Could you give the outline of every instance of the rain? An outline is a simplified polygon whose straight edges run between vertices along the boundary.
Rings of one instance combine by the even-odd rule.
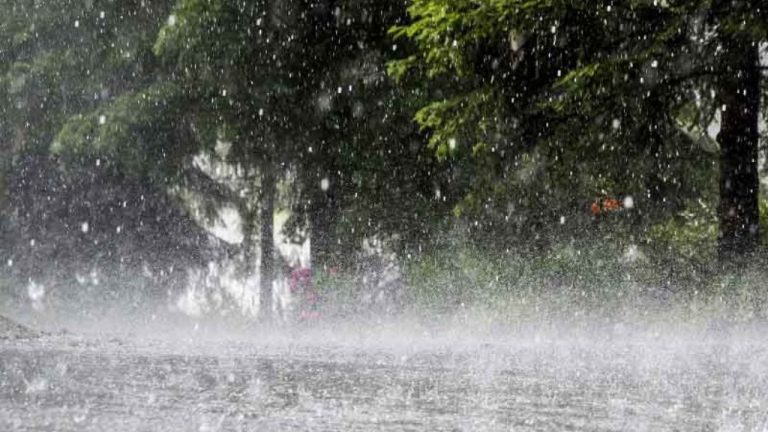
[[[133,2],[0,0],[0,431],[444,430],[449,431],[768,431],[768,37],[768,6],[757,0],[729,2],[484,0],[165,0]]]

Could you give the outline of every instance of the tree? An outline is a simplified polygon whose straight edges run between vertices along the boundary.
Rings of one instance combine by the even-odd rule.
[[[760,83],[758,49],[766,40],[766,8],[759,1],[660,1],[598,2],[487,0],[472,2],[459,0],[414,0],[409,8],[412,23],[392,29],[395,36],[409,39],[417,48],[417,53],[390,65],[396,77],[419,72],[444,90],[444,96],[425,105],[416,116],[418,123],[432,131],[431,144],[441,154],[453,153],[460,143],[471,147],[477,161],[499,167],[495,174],[517,164],[520,156],[545,151],[547,161],[560,160],[569,171],[576,171],[586,157],[609,166],[607,177],[642,177],[652,197],[660,191],[658,170],[664,153],[678,154],[691,147],[691,139],[681,139],[682,131],[704,130],[722,110],[722,129],[718,137],[721,175],[719,198],[719,251],[723,257],[751,252],[758,241],[757,122]],[[648,171],[637,170],[635,154],[657,159]]]
[[[252,2],[181,0],[160,20],[165,23],[156,36],[150,57],[155,65],[141,83],[115,95],[108,102],[70,117],[55,139],[54,153],[69,161],[106,159],[128,177],[144,179],[148,184],[192,187],[211,199],[213,207],[225,200],[237,204],[244,224],[243,254],[247,276],[259,250],[261,254],[262,305],[268,311],[273,263],[271,237],[276,185],[287,176],[291,180],[294,215],[293,234],[308,228],[312,242],[313,267],[321,269],[358,250],[364,237],[402,231],[402,226],[384,218],[402,211],[412,216],[414,228],[404,240],[413,242],[417,230],[424,235],[436,185],[430,175],[432,164],[420,144],[422,137],[411,124],[402,125],[405,111],[396,102],[408,98],[385,79],[384,64],[392,47],[385,30],[405,13],[400,2]],[[232,189],[217,187],[210,177],[195,167],[192,159],[201,153],[214,157],[221,155],[216,149],[220,143],[231,144],[222,157],[241,172],[241,182]],[[419,180],[402,187],[403,176]]]
[[[446,183],[433,159],[422,145],[424,138],[406,119],[412,114],[414,98],[409,90],[398,89],[385,73],[386,62],[397,55],[397,47],[387,35],[387,28],[404,20],[405,11],[403,1],[309,1],[304,10],[309,10],[298,48],[301,59],[310,59],[300,65],[298,75],[306,78],[296,88],[296,106],[306,107],[299,116],[307,125],[295,141],[300,144],[296,160],[302,196],[295,215],[308,218],[314,266],[319,269],[340,265],[348,267],[365,238],[388,239],[391,247],[400,251],[417,247],[438,230],[435,220],[445,214],[445,202],[434,196]]]
[[[418,143],[422,138],[411,125],[398,122],[410,106],[405,103],[408,96],[391,85],[384,73],[384,64],[394,51],[385,30],[405,15],[400,1],[253,2],[248,4],[226,1],[181,1],[158,40],[157,49],[190,86],[207,90],[211,103],[207,108],[225,122],[234,142],[233,161],[253,166],[267,179],[279,171],[291,171],[295,187],[293,228],[309,228],[313,266],[318,269],[333,265],[357,249],[363,237],[396,230],[396,224],[383,222],[389,214],[378,214],[373,208],[395,211],[406,207],[429,208],[436,187],[428,174],[433,165]],[[418,189],[401,187],[402,178],[392,176],[418,176]],[[423,222],[423,212],[408,211]]]
[[[84,151],[83,139],[69,148],[67,139],[74,128],[89,119],[93,127],[80,130],[87,136],[119,128],[105,110],[114,105],[123,108],[122,116],[130,108],[121,95],[138,93],[150,86],[158,65],[151,50],[157,30],[168,14],[171,2],[41,2],[10,0],[0,3],[3,13],[0,17],[0,171],[0,223],[9,235],[0,254],[15,263],[6,270],[22,279],[47,277],[66,285],[68,276],[98,267],[108,273],[112,270],[148,271],[167,275],[186,265],[196,265],[211,259],[217,247],[158,180],[157,162],[164,159],[163,149],[146,152],[146,163],[140,164],[134,140],[124,140],[119,147],[132,163],[119,165],[115,152]],[[172,133],[175,129],[167,127],[151,131]],[[154,294],[165,294],[167,290],[156,285]],[[143,176],[131,175],[131,169],[142,172]],[[168,259],[171,250],[175,259]]]
[[[195,95],[196,102],[178,115],[193,115],[198,121],[205,120],[215,132],[213,136],[201,137],[209,148],[219,137],[234,144],[226,159],[231,163],[241,166],[250,182],[246,187],[254,192],[239,205],[244,228],[245,273],[250,273],[256,250],[252,242],[257,236],[256,225],[260,222],[259,237],[261,296],[261,311],[271,310],[272,278],[274,270],[273,220],[276,186],[286,161],[282,155],[292,153],[278,150],[278,138],[289,133],[288,115],[293,108],[285,103],[292,98],[291,81],[295,79],[289,66],[297,61],[292,23],[296,18],[292,6],[263,1],[248,3],[223,0],[209,1],[185,0],[177,2],[166,25],[159,33],[154,50],[166,62],[171,78],[180,82]],[[258,174],[258,181],[253,181],[253,173]],[[262,317],[269,318],[269,313],[262,313]]]
[[[717,99],[721,106],[721,129],[717,137],[720,148],[720,203],[718,209],[720,223],[719,252],[725,258],[754,250],[759,240],[759,229],[758,122],[761,99],[761,78],[759,52],[759,45],[768,39],[768,14],[763,6],[763,18],[762,29],[758,27],[754,31],[763,30],[759,39],[750,34],[753,28],[739,29],[741,18],[750,17],[752,8],[761,11],[758,5],[739,4],[733,16],[726,15],[718,30],[720,47],[722,51],[717,69],[716,85]],[[730,7],[725,3],[721,8]],[[727,10],[720,10],[724,15]]]

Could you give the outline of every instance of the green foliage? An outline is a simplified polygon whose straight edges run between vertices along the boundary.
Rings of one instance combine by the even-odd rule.
[[[708,174],[719,148],[706,132],[722,102],[717,97],[718,74],[729,71],[729,57],[718,50],[718,37],[747,37],[756,42],[765,41],[764,24],[746,11],[751,10],[764,19],[766,11],[754,2],[743,2],[732,8],[706,2],[598,1],[458,0],[413,0],[408,10],[411,21],[389,30],[395,38],[413,44],[416,52],[390,63],[389,73],[401,81],[419,79],[438,91],[423,94],[422,107],[414,118],[429,133],[431,145],[441,159],[459,155],[462,148],[471,156],[460,161],[473,172],[457,214],[475,208],[474,214],[499,200],[527,207],[532,220],[539,217],[544,209],[527,206],[532,188],[517,188],[509,180],[525,172],[524,160],[537,159],[556,187],[570,187],[569,195],[581,195],[582,203],[595,193],[647,195],[660,204],[653,209],[662,219],[678,212],[686,199],[712,199]],[[561,202],[559,194],[549,198],[550,205]]]
[[[597,238],[592,242],[573,244],[558,244],[540,252],[512,251],[502,254],[490,254],[485,250],[460,246],[433,253],[406,266],[409,289],[406,294],[406,311],[424,314],[444,313],[454,317],[456,313],[477,313],[482,320],[516,323],[555,319],[559,322],[585,319],[592,323],[607,319],[611,322],[671,319],[677,323],[707,323],[712,319],[740,323],[764,319],[768,310],[768,293],[764,285],[765,270],[760,264],[762,257],[745,263],[738,269],[715,270],[710,260],[708,270],[702,270],[701,257],[674,257],[677,251],[658,250],[652,245],[631,247],[629,242],[606,242]]]
[[[115,161],[121,170],[138,178],[152,178],[160,182],[168,181],[183,168],[184,159],[196,150],[195,141],[184,141],[180,135],[183,124],[179,126],[182,110],[193,102],[176,83],[167,82],[154,85],[140,92],[124,94],[108,105],[94,112],[73,117],[62,128],[51,148],[53,154],[76,160],[81,159],[92,160],[103,158]]]
[[[174,124],[168,119],[169,103],[180,102],[174,89],[156,84],[161,73],[151,48],[155,37],[171,6],[170,1],[49,1],[0,1],[0,136],[0,228],[2,261],[14,259],[14,267],[7,269],[16,281],[69,275],[99,266],[136,269],[145,264],[153,270],[168,272],[168,262],[163,256],[170,249],[177,261],[191,263],[212,251],[199,243],[202,235],[167,194],[165,179],[173,175],[171,158],[178,153],[169,137]]]
[[[343,273],[331,274],[326,272],[322,272],[315,275],[313,281],[315,289],[319,297],[318,309],[322,317],[333,317],[352,316],[359,315],[364,310],[361,300],[361,292],[364,288],[359,278],[352,274]]]
[[[175,184],[189,179],[190,159],[200,152],[211,153],[218,139],[232,144],[225,161],[244,169],[244,173],[289,172],[293,178],[291,235],[303,231],[310,219],[330,221],[319,229],[323,237],[333,237],[330,246],[350,255],[364,238],[376,235],[390,238],[393,248],[416,247],[438,223],[433,223],[447,205],[433,198],[434,192],[450,180],[436,169],[430,154],[422,146],[423,138],[410,123],[414,97],[393,85],[384,75],[384,66],[394,49],[385,31],[405,14],[401,1],[336,2],[333,7],[323,2],[256,2],[179,0],[149,28],[149,56],[156,67],[140,84],[115,95],[107,102],[71,116],[57,134],[52,151],[64,161],[104,159],[123,174],[141,177],[155,184]],[[334,189],[326,194],[318,188],[324,178]],[[329,208],[330,218],[317,216],[321,208]],[[398,219],[404,214],[411,216],[405,227]]]
[[[70,2],[65,3],[4,1],[2,7],[5,13],[0,20],[0,56],[0,97],[3,103],[0,139],[10,141],[8,160],[17,161],[29,155],[45,156],[64,124],[71,118],[79,119],[88,116],[123,93],[143,86],[154,67],[149,50],[153,29],[157,28],[157,16],[167,9],[167,2],[154,2],[150,5],[133,2]],[[60,145],[57,150],[64,151]]]
[[[702,200],[686,202],[685,209],[672,216],[653,225],[649,228],[646,241],[653,249],[659,251],[662,257],[659,261],[670,260],[703,266],[716,266],[714,253],[718,235],[716,208]],[[768,200],[762,197],[759,203],[761,218],[760,222],[761,226],[768,226]],[[768,236],[763,232],[761,236],[761,245],[765,248],[768,244]]]
[[[663,256],[667,257],[671,256],[684,261],[696,261],[709,264],[713,262],[715,248],[718,232],[716,210],[702,201],[690,203],[685,210],[670,218],[655,225],[650,228],[648,237],[651,244],[664,252]]]
[[[632,275],[630,266],[619,264],[620,254],[617,248],[607,244],[603,249],[586,243],[581,248],[561,245],[539,254],[513,251],[498,255],[488,254],[485,250],[460,247],[430,255],[410,266],[407,273],[410,286],[409,303],[418,308],[455,310],[457,305],[468,308],[487,308],[507,313],[541,314],[616,308],[639,288],[628,278]]]
[[[446,297],[461,303],[490,302],[513,293],[560,293],[577,304],[630,295],[641,272],[615,263],[630,243],[636,242],[683,266],[706,266],[717,238],[716,213],[719,145],[707,133],[724,105],[718,91],[734,60],[722,52],[724,38],[766,44],[766,9],[758,0],[732,3],[698,1],[432,0],[251,1],[221,0],[47,2],[0,0],[0,186],[0,232],[15,217],[39,210],[50,196],[65,192],[50,186],[84,177],[97,184],[105,175],[136,187],[137,194],[197,185],[201,194],[235,202],[251,227],[256,197],[265,195],[253,173],[290,177],[293,234],[313,230],[313,246],[353,260],[364,239],[375,237],[403,256],[423,252],[426,260],[411,267],[414,300],[430,303]],[[223,192],[192,163],[199,154],[213,154],[220,140],[231,147],[224,158],[244,174],[238,190]],[[634,197],[635,209],[591,219],[589,205],[599,197]],[[439,249],[442,234],[457,226],[467,231],[466,248]],[[68,170],[31,178],[53,166],[49,155]],[[74,220],[86,213],[65,208],[59,212]],[[487,255],[512,248],[514,253],[491,259]],[[591,242],[611,244],[605,248],[581,247]],[[762,219],[768,218],[768,204],[761,202]],[[333,283],[353,288],[352,280]]]

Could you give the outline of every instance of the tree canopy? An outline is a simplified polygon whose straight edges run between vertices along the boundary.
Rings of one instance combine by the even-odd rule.
[[[393,36],[413,42],[417,52],[389,65],[396,78],[416,73],[445,90],[436,98],[427,98],[415,119],[432,132],[430,142],[439,155],[470,151],[477,161],[497,167],[495,178],[504,178],[508,168],[517,166],[516,158],[543,147],[549,164],[562,165],[572,179],[578,175],[573,168],[591,158],[600,168],[587,174],[586,184],[610,178],[615,188],[660,200],[685,191],[683,172],[674,169],[676,160],[701,158],[701,153],[719,151],[722,174],[720,222],[721,249],[749,249],[757,237],[757,119],[761,89],[759,51],[766,41],[766,9],[760,2],[639,1],[567,2],[496,0],[474,2],[415,0],[408,8],[412,21],[392,30]],[[748,125],[730,126],[729,104],[733,111],[749,111]],[[706,136],[706,130],[716,117],[720,123],[719,147]],[[735,97],[746,90],[750,103]]]
[[[141,238],[139,223],[152,218],[158,236],[203,262],[195,250],[208,241],[187,197],[211,220],[226,206],[236,207],[244,241],[235,245],[247,274],[259,272],[265,285],[278,267],[272,237],[275,211],[291,210],[285,234],[310,239],[313,268],[350,267],[370,239],[377,239],[404,258],[434,247],[457,230],[490,249],[545,248],[554,243],[607,235],[601,227],[616,220],[633,241],[649,241],[697,210],[706,226],[717,223],[717,251],[724,260],[755,252],[760,240],[760,123],[765,117],[768,12],[761,1],[645,0],[617,1],[489,0],[389,0],[251,1],[219,0],[47,2],[4,0],[0,34],[0,231],[27,242],[48,237],[47,244],[81,230],[86,220],[104,236],[95,240],[112,245],[113,232],[136,221],[131,237]],[[187,227],[176,233],[162,232],[169,223]],[[224,181],[211,166],[227,166]]]

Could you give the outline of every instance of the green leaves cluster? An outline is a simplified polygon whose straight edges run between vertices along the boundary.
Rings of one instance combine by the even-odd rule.
[[[408,8],[410,22],[390,29],[395,39],[414,46],[414,52],[389,64],[389,73],[401,82],[420,81],[428,88],[415,119],[430,136],[430,143],[438,156],[475,169],[462,210],[474,208],[477,215],[487,214],[489,208],[502,209],[512,201],[540,220],[543,215],[567,214],[574,204],[589,202],[593,196],[630,194],[637,197],[646,216],[665,217],[683,209],[687,199],[715,200],[711,178],[716,177],[717,145],[706,133],[722,104],[721,80],[730,73],[733,59],[722,53],[723,38],[745,39],[755,46],[765,43],[766,7],[758,2],[679,1],[413,0]],[[535,181],[525,184],[525,161],[533,158],[541,164]],[[530,196],[548,196],[532,208]]]

